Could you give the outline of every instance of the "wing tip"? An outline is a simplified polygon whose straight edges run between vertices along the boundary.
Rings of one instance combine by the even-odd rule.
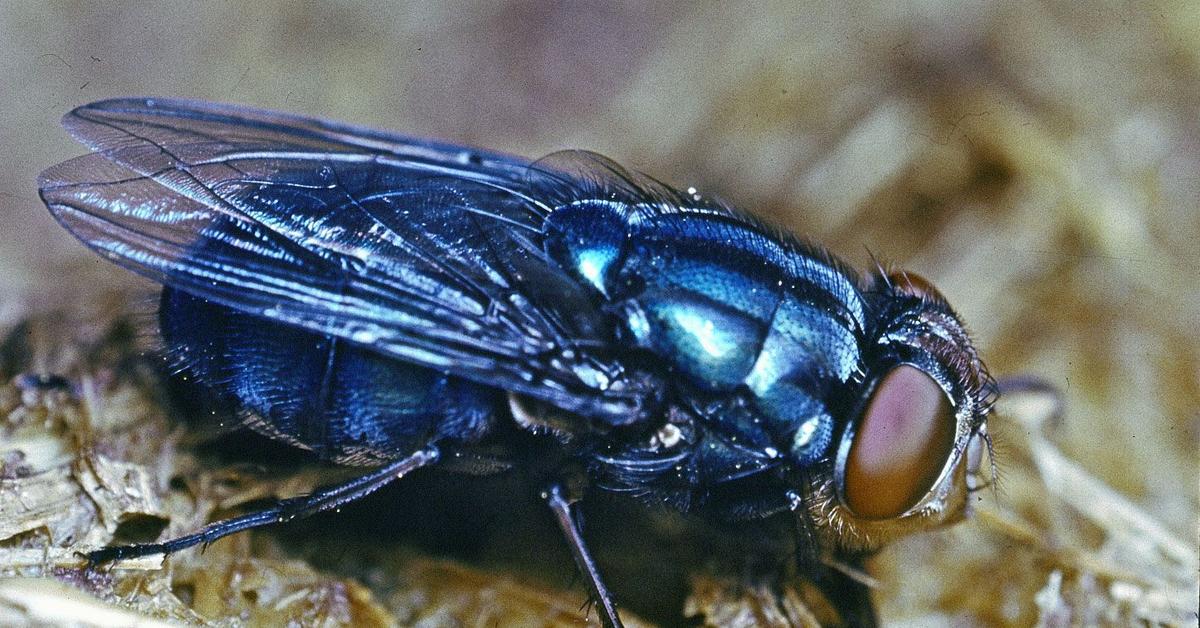
[[[117,181],[137,174],[115,162],[102,153],[92,152],[69,159],[46,168],[37,175],[37,184],[40,195],[61,187],[90,182]]]
[[[72,137],[93,151],[100,151],[112,148],[116,145],[133,144],[139,143],[141,139],[129,130],[165,118],[192,117],[212,110],[203,101],[142,96],[138,97],[119,97],[95,101],[75,107],[61,117],[61,125]]]
[[[47,193],[52,192],[64,185],[71,183],[73,178],[68,176],[73,167],[73,163],[77,162],[84,156],[80,156],[53,165],[42,170],[37,176],[36,180],[39,196],[42,198],[43,202],[47,202]]]
[[[116,97],[99,100],[80,105],[67,112],[63,117],[64,121],[85,113],[98,113],[102,114],[121,113],[145,112],[163,109],[167,105],[184,105],[190,102],[184,99],[167,98],[148,96],[136,96],[134,97]]]
[[[148,107],[153,105],[155,99],[143,97],[116,97],[90,102],[73,108],[63,115],[62,120],[63,125],[70,128],[70,122],[81,117],[85,114],[94,112],[98,113],[124,109],[134,106]]]

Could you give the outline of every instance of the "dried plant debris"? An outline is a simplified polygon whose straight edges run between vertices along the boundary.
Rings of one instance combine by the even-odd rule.
[[[704,620],[704,625],[743,628],[759,626],[781,627],[798,626],[807,628],[843,624],[842,619],[821,593],[802,581],[797,581],[777,590],[761,586],[751,586],[728,579],[722,580],[703,575],[695,578],[692,583],[693,591],[684,610],[686,616]]]

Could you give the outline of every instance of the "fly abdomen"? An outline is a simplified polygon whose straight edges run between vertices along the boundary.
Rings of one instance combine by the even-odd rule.
[[[492,390],[427,368],[395,360],[334,337],[313,333],[234,310],[168,287],[161,298],[160,323],[167,351],[182,369],[246,411],[246,420],[253,429],[344,464],[374,464],[401,457],[443,435],[466,441],[483,435],[493,418],[498,395]]]

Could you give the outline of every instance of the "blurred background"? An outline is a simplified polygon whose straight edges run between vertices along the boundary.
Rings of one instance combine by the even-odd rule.
[[[535,156],[566,148],[589,148],[679,186],[693,186],[823,243],[861,268],[874,255],[925,275],[941,288],[971,328],[995,376],[1037,375],[1061,391],[1066,410],[1058,418],[1010,405],[994,421],[1002,485],[972,522],[893,546],[873,564],[883,616],[896,625],[1150,621],[1177,622],[1195,612],[1200,448],[1200,10],[1193,2],[1032,2],[762,3],[304,3],[270,2],[0,2],[0,329],[36,310],[71,301],[79,289],[121,288],[132,279],[90,254],[55,224],[35,195],[37,172],[83,151],[59,128],[58,118],[71,107],[105,97],[136,95],[198,98],[282,109]]]

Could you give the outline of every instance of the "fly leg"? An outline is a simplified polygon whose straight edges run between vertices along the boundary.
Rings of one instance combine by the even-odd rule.
[[[611,594],[604,584],[594,560],[587,548],[581,534],[578,523],[572,509],[574,501],[565,497],[562,484],[554,484],[540,494],[552,511],[569,545],[577,567],[587,580],[591,595],[595,601],[603,624],[609,628],[621,628],[622,624],[619,617]]]
[[[109,547],[91,552],[86,555],[89,564],[93,565],[113,561],[159,554],[168,554],[201,544],[206,544],[236,532],[295,520],[338,507],[367,495],[417,469],[438,461],[439,453],[435,447],[428,446],[407,457],[385,465],[367,474],[337,485],[322,487],[310,494],[281,500],[269,508],[244,515],[211,523],[194,533],[162,542]]]

